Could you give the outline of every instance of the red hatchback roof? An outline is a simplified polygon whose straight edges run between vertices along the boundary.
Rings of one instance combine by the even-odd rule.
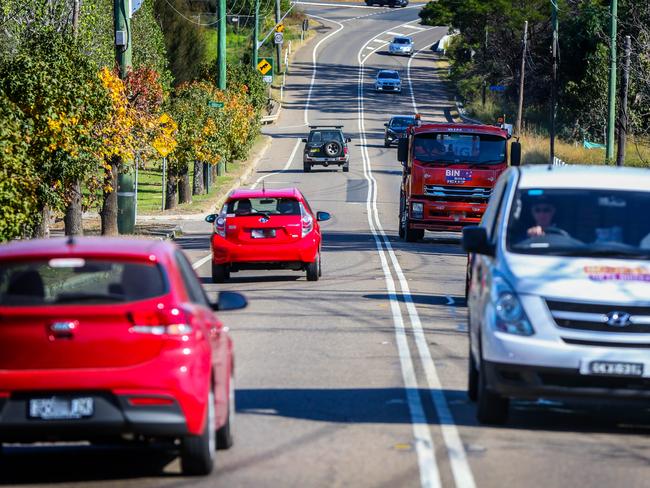
[[[75,237],[70,245],[68,238],[61,238],[41,239],[14,241],[0,246],[0,259],[5,259],[35,257],[48,257],[81,255],[139,257],[147,257],[153,254],[158,258],[173,249],[173,244],[148,238],[95,237]]]
[[[291,188],[269,189],[244,189],[242,188],[234,190],[229,194],[228,200],[231,200],[245,198],[261,198],[265,197],[272,198],[294,198],[302,200],[302,195],[297,188],[293,187]]]
[[[416,126],[413,127],[415,134],[433,132],[451,132],[474,133],[492,134],[506,138],[508,134],[506,130],[497,126],[473,124],[447,123],[427,123],[418,127]]]

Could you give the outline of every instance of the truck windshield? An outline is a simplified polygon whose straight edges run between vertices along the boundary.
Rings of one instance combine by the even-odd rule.
[[[520,189],[515,196],[508,223],[507,234],[507,244],[510,251],[520,253],[588,257],[609,257],[621,259],[650,259],[650,220],[641,218],[650,206],[650,191],[627,191],[600,189]]]
[[[506,139],[499,136],[484,134],[445,133],[422,133],[415,136],[413,144],[413,157],[421,162],[459,163],[466,162],[477,164],[494,164],[503,163],[506,158]]]

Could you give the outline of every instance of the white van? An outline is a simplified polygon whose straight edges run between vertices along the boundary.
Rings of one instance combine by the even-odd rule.
[[[586,166],[523,166],[510,169],[500,177],[480,225],[463,229],[463,247],[472,255],[468,289],[468,311],[470,346],[468,394],[477,403],[477,417],[480,422],[501,423],[507,419],[510,398],[593,397],[650,400],[650,171],[641,169]]]

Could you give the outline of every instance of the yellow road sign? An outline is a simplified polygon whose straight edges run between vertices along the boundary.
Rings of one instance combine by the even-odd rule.
[[[272,69],[272,65],[265,59],[261,59],[257,65],[257,67],[258,71],[264,75],[265,75]]]
[[[277,25],[275,30],[277,31],[275,32],[280,32],[280,33],[284,31],[284,25],[280,23],[280,24]]]

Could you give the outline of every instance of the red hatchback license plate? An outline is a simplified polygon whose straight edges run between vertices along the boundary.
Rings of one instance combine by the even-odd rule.
[[[252,229],[251,232],[251,238],[257,239],[260,238],[272,238],[276,237],[276,230],[274,229]]]
[[[50,397],[52,398],[32,399],[29,402],[29,417],[46,420],[78,419],[92,416],[94,412],[94,403],[93,398],[88,397],[74,398]]]

